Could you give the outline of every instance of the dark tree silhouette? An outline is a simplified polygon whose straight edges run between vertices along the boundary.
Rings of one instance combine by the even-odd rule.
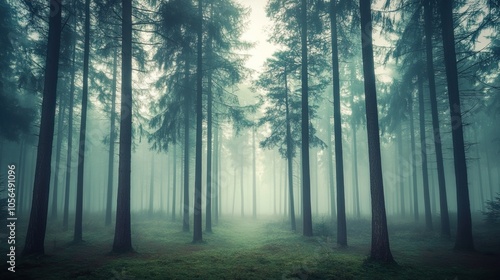
[[[90,0],[85,0],[85,19],[84,32],[85,32],[84,45],[83,80],[82,106],[79,142],[78,165],[77,183],[76,210],[75,218],[74,237],[73,242],[82,242],[83,204],[83,186],[84,172],[85,152],[86,130],[87,116],[88,98],[89,64],[90,40]]]
[[[360,0],[360,9],[361,29],[363,66],[365,93],[366,114],[368,145],[370,176],[370,182],[372,213],[372,235],[370,259],[379,262],[389,263],[394,261],[390,250],[385,207],[380,148],[379,130],[374,65],[372,35],[371,0]]]
[[[122,0],[122,68],[121,107],[120,132],[119,163],[118,187],[115,232],[112,251],[115,253],[123,253],[133,251],[131,239],[130,195],[131,155],[132,131],[132,0]]]
[[[202,0],[198,0],[198,15],[197,38],[197,81],[196,110],[196,144],[195,175],[195,183],[194,206],[193,243],[200,242],[202,241],[202,195],[201,191],[202,179],[202,128],[203,114],[202,107],[203,79],[202,56],[203,32],[202,28],[203,22],[203,13]]]
[[[338,53],[337,16],[337,0],[330,0],[330,12],[331,34],[332,56],[333,93],[333,104],[335,144],[336,179],[337,193],[337,243],[342,246],[347,246],[347,234],[346,223],[345,202],[344,179],[343,160],[342,137],[341,117],[340,94],[339,51]]]
[[[36,167],[31,210],[25,244],[22,255],[31,255],[44,254],[44,244],[46,229],[50,181],[52,150],[55,114],[58,73],[61,30],[61,17],[63,5],[63,0],[58,1],[51,1],[50,10],[48,42],[45,69],[45,74],[40,129],[38,143]]]
[[[301,119],[302,131],[301,135],[302,143],[302,185],[303,191],[302,196],[303,204],[302,202],[303,234],[305,236],[313,236],[311,208],[310,174],[309,153],[309,122],[308,79],[308,68],[307,23],[307,0],[301,0],[300,16],[301,28],[301,78],[302,100],[302,115]]]
[[[442,35],[447,84],[448,96],[451,119],[453,149],[457,199],[457,235],[454,249],[464,251],[470,251],[474,250],[469,195],[467,167],[463,131],[462,114],[458,81],[458,76],[455,45],[455,40],[453,20],[453,0],[442,0],[440,3],[440,11],[442,22]]]
[[[447,199],[445,177],[441,139],[441,136],[438,113],[436,91],[435,74],[433,62],[434,58],[433,51],[432,37],[433,19],[433,1],[429,0],[424,1],[425,37],[427,72],[429,85],[432,120],[434,143],[436,158],[440,203],[441,235],[449,237],[450,235],[450,229]]]

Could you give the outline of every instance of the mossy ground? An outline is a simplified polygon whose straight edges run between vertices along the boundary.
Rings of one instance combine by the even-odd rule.
[[[318,217],[314,229],[317,236],[310,238],[302,237],[299,228],[295,234],[289,230],[287,220],[276,219],[253,219],[224,218],[213,229],[213,233],[204,233],[204,242],[200,244],[191,244],[192,234],[181,231],[180,221],[173,222],[163,216],[148,219],[143,216],[135,216],[133,227],[133,246],[136,252],[124,255],[110,255],[114,228],[101,226],[101,216],[84,223],[84,243],[71,245],[72,231],[62,232],[58,224],[49,224],[46,240],[46,256],[38,258],[17,258],[16,273],[7,272],[6,267],[0,272],[0,279],[199,279],[451,279],[500,279],[500,250],[499,227],[493,228],[482,225],[475,227],[476,246],[479,252],[463,253],[453,251],[453,241],[441,238],[438,233],[430,233],[413,224],[402,221],[390,225],[390,238],[393,255],[398,264],[386,266],[367,261],[370,245],[370,220],[348,220],[348,248],[338,247],[335,242],[334,226]],[[18,230],[18,240],[24,240],[25,227]],[[16,250],[21,251],[23,245],[18,245]],[[1,251],[6,251],[3,241]]]

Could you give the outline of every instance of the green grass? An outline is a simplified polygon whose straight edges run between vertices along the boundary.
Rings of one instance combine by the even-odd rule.
[[[348,248],[338,247],[335,242],[335,228],[325,219],[318,218],[314,228],[317,236],[310,238],[291,232],[285,220],[223,219],[213,229],[213,233],[204,233],[204,242],[200,244],[191,244],[192,234],[182,232],[180,222],[172,222],[160,217],[149,219],[137,216],[133,220],[133,245],[136,252],[118,256],[109,253],[113,239],[113,227],[107,228],[96,222],[85,222],[84,243],[75,245],[70,243],[72,232],[61,232],[56,225],[49,224],[46,241],[46,256],[39,258],[19,259],[17,264],[15,276],[19,279],[444,279],[499,279],[500,271],[498,228],[476,227],[478,249],[488,253],[459,253],[452,250],[453,242],[439,237],[436,233],[428,233],[413,224],[402,222],[390,225],[390,237],[393,254],[398,264],[386,266],[366,261],[370,245],[370,222],[366,220],[348,220]],[[10,279],[3,276],[14,276],[5,269],[0,272],[0,279]],[[18,239],[23,240],[22,234],[24,229],[19,231]],[[94,221],[102,221],[101,216]],[[19,253],[22,247],[18,245]]]

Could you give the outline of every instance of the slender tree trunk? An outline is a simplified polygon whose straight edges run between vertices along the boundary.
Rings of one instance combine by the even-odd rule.
[[[217,122],[215,122],[214,133],[214,143],[215,155],[213,163],[215,168],[214,173],[214,184],[213,186],[216,192],[214,204],[215,204],[213,208],[214,209],[215,219],[215,223],[218,224],[219,217],[220,213],[220,205],[222,202],[220,194],[219,179],[220,168],[219,167],[220,156],[219,141],[219,130]]]
[[[354,121],[352,122],[353,126],[352,130],[353,136],[353,157],[352,162],[353,160],[353,178],[355,194],[355,199],[354,203],[356,208],[356,215],[359,220],[360,216],[360,207],[359,190],[358,173],[357,152],[357,130]]]
[[[403,148],[402,125],[400,124],[397,129],[397,153],[398,161],[397,159],[398,173],[397,173],[400,192],[400,203],[401,201],[400,209],[401,213],[400,213],[404,218],[406,214],[405,209],[406,211],[405,198],[405,191],[404,193],[405,188],[403,178],[403,168],[401,160],[403,157]]]
[[[427,230],[433,230],[431,211],[430,206],[429,181],[428,177],[427,156],[426,138],[425,125],[425,113],[423,91],[423,83],[422,78],[420,73],[418,76],[418,93],[419,105],[420,133],[421,153],[423,184],[424,200],[424,204],[426,227]]]
[[[376,261],[387,263],[394,262],[391,252],[389,242],[386,217],[382,172],[379,131],[376,90],[373,55],[372,35],[371,0],[360,0],[361,29],[362,41],[362,50],[365,96],[368,144],[370,175],[371,203],[372,207],[372,235],[370,259]]]
[[[234,186],[233,188],[232,211],[232,216],[234,216],[235,208],[236,191],[236,186],[237,182],[236,179],[237,171],[235,166],[234,170],[233,179],[234,184],[232,185]]]
[[[150,216],[153,214],[154,208],[154,166],[155,166],[154,159],[154,153],[151,157],[151,171],[149,180],[150,184],[149,195],[149,208],[148,212]]]
[[[335,153],[337,194],[337,243],[341,246],[347,246],[346,212],[345,209],[345,199],[344,180],[343,161],[342,137],[341,116],[339,66],[337,35],[337,13],[336,0],[330,0],[330,13],[331,33],[332,55],[333,92],[333,98],[334,106],[333,110],[334,114]]]
[[[240,172],[241,196],[241,217],[244,217],[244,190],[243,173],[244,168],[243,165],[244,160],[243,158],[243,154],[241,154],[240,161],[240,166],[241,172]]]
[[[223,215],[222,214],[222,170],[221,162],[222,144],[223,136],[222,132],[218,133],[218,142],[217,163],[218,165],[217,170],[218,168],[217,181],[218,193],[219,201],[218,205],[219,211],[219,216]],[[219,126],[217,126],[218,130],[223,128],[219,128]],[[225,197],[229,198],[229,194]]]
[[[454,158],[455,174],[457,197],[457,236],[454,249],[464,251],[470,251],[474,250],[469,197],[468,180],[467,167],[464,143],[462,117],[458,81],[458,75],[456,59],[453,19],[453,6],[451,0],[444,0],[440,1],[441,7],[442,33],[444,56],[447,80],[447,85],[451,119]]]
[[[198,0],[198,21],[199,19],[197,34],[197,87],[196,110],[196,144],[195,175],[195,184],[194,207],[194,211],[193,242],[202,242],[202,195],[201,191],[202,183],[202,122],[203,118],[202,113],[202,76],[203,78],[202,69],[202,20],[203,16],[202,11],[202,0]]]
[[[186,50],[184,50],[185,67],[184,72],[185,86],[184,107],[184,154],[183,181],[184,181],[183,185],[184,189],[183,196],[183,231],[188,233],[190,229],[189,212],[189,165],[190,133],[190,105],[191,100],[190,96],[191,94],[190,87],[189,70],[189,66],[187,54]]]
[[[414,220],[417,221],[419,220],[418,193],[417,188],[417,176],[416,155],[417,151],[416,151],[414,122],[413,103],[413,93],[410,93],[409,102],[409,107],[410,129],[411,154],[412,162],[412,174],[413,196],[413,208]]]
[[[212,91],[212,71],[210,68],[207,74],[207,78],[208,82],[207,87],[207,153],[206,166],[207,170],[206,181],[206,186],[207,190],[206,197],[206,232],[212,232],[212,171],[212,126],[213,122],[212,115],[213,100]],[[212,36],[210,32],[209,33],[207,47],[207,56],[208,64],[212,66]],[[211,3],[210,8],[211,18],[213,15],[213,8]]]
[[[487,152],[485,152],[486,156],[487,170],[489,186],[490,198],[490,200],[492,200],[494,199],[493,188],[493,182],[491,170],[492,168],[489,153]]]
[[[448,209],[447,200],[445,176],[441,141],[439,119],[437,105],[435,78],[435,73],[433,63],[432,29],[433,25],[432,21],[433,15],[433,6],[432,8],[433,1],[430,0],[426,0],[424,5],[426,48],[427,72],[429,84],[433,132],[435,150],[437,166],[438,182],[440,202],[441,232],[442,236],[450,237],[450,230]]]
[[[85,0],[85,28],[84,51],[83,78],[83,85],[81,119],[79,143],[78,164],[77,184],[76,211],[75,215],[74,242],[82,242],[83,204],[83,188],[84,170],[85,156],[86,134],[87,111],[88,101],[88,83],[89,63],[90,41],[90,0]]]
[[[172,214],[171,212],[172,221],[175,221],[176,219],[176,199],[177,181],[177,177],[176,179],[177,171],[177,156],[176,154],[177,150],[177,146],[175,143],[173,146],[173,167],[172,186],[173,190],[172,199]]]
[[[65,98],[61,95],[59,98],[58,122],[57,131],[56,157],[56,162],[54,179],[53,190],[52,204],[51,215],[53,219],[57,219],[58,199],[58,189],[61,154],[62,147],[63,133],[63,126],[66,106],[65,102]]]
[[[131,187],[131,160],[132,126],[132,0],[122,0],[122,84],[121,89],[122,93],[121,100],[120,135],[119,158],[119,168],[118,185],[116,217],[114,242],[112,251],[115,253],[123,253],[133,251],[131,239],[130,195]]]
[[[334,174],[333,157],[332,146],[333,144],[331,138],[332,140],[332,128],[330,122],[330,115],[328,115],[328,118],[325,118],[326,125],[325,128],[327,132],[327,138],[328,136],[327,143],[328,171],[329,183],[330,205],[330,211],[331,219],[334,220],[337,215],[335,199],[335,189]]]
[[[278,214],[277,213],[276,208],[277,201],[276,203],[276,155],[277,154],[273,153],[273,205],[274,215]],[[490,184],[491,186],[491,181]]]
[[[289,193],[290,206],[289,208],[290,214],[291,230],[294,231],[296,230],[295,207],[294,203],[293,184],[293,161],[294,149],[292,141],[291,129],[289,111],[289,102],[288,87],[287,72],[285,68],[284,75],[285,86],[285,90],[286,126],[286,135],[287,155],[288,171]]]
[[[302,123],[301,121],[302,129],[301,135],[302,141],[302,180],[303,184],[302,188],[303,192],[302,198],[303,202],[303,216],[303,236],[313,236],[311,206],[310,173],[309,154],[309,116],[308,93],[308,57],[307,34],[307,0],[301,0],[301,53],[301,76],[302,98]]]
[[[481,157],[479,151],[480,150],[477,135],[478,134],[475,128],[474,130],[474,141],[476,144],[476,156],[478,163],[477,162],[478,173],[477,177],[478,176],[480,196],[480,210],[484,212],[485,201],[483,180],[481,164]]]
[[[257,201],[256,194],[256,155],[255,136],[255,127],[252,127],[252,148],[253,162],[252,166],[253,176],[253,186],[252,190],[253,196],[253,217],[255,220],[257,211],[257,206],[256,199]]]
[[[46,229],[50,180],[52,148],[53,141],[55,114],[58,73],[61,31],[61,13],[63,0],[51,2],[52,9],[49,22],[48,42],[45,69],[45,74],[40,129],[38,141],[37,157],[31,210],[25,244],[22,255],[33,255],[44,254],[44,244]]]
[[[110,132],[110,143],[108,157],[108,178],[107,187],[106,206],[106,210],[105,225],[107,226],[111,225],[112,215],[112,199],[113,193],[114,171],[114,163],[115,139],[116,121],[115,123],[116,115],[116,102],[117,80],[117,60],[118,52],[115,47],[113,57],[113,76],[111,92],[112,91],[111,109]]]
[[[63,230],[66,231],[68,230],[69,204],[69,197],[71,181],[72,156],[73,130],[74,95],[75,89],[75,85],[76,45],[76,20],[73,20],[74,28],[73,32],[72,45],[72,62],[71,79],[69,100],[68,117],[68,131],[67,156],[66,173],[66,177],[64,199],[63,222]]]

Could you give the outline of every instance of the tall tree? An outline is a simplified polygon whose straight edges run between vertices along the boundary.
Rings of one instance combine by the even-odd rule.
[[[307,0],[301,0],[300,16],[301,28],[301,78],[302,100],[302,116],[301,120],[302,130],[301,136],[302,144],[302,195],[303,205],[302,203],[303,233],[304,236],[313,236],[311,208],[310,172],[309,155],[309,122],[308,77],[308,68],[307,23]]]
[[[429,0],[424,0],[424,7],[425,31],[425,38],[427,70],[427,74],[428,78],[431,108],[433,132],[437,169],[440,203],[441,235],[449,237],[450,235],[450,229],[447,199],[445,178],[441,138],[440,126],[438,113],[436,91],[435,74],[433,61],[434,61],[432,38],[433,18],[433,1]]]
[[[65,232],[68,228],[69,212],[69,197],[71,181],[72,158],[73,142],[73,121],[74,107],[73,109],[74,101],[75,84],[76,70],[76,29],[76,19],[77,18],[73,17],[73,25],[72,48],[72,59],[70,89],[69,93],[68,132],[67,146],[66,167],[66,176],[64,198],[63,221],[63,229]]]
[[[114,241],[112,251],[116,253],[123,253],[132,251],[131,234],[130,200],[131,154],[132,132],[132,0],[122,0],[122,71],[121,104],[120,135],[119,160],[119,167],[118,188],[116,218]]]
[[[202,179],[202,126],[203,116],[202,105],[203,81],[202,56],[203,32],[202,28],[203,24],[203,13],[202,0],[198,0],[198,10],[197,43],[197,81],[196,110],[196,149],[195,172],[195,183],[194,206],[193,243],[200,242],[202,241],[202,195],[201,191]]]
[[[85,156],[86,134],[87,113],[88,101],[89,62],[90,44],[90,0],[85,0],[85,21],[84,30],[85,34],[84,43],[84,52],[83,75],[82,109],[81,116],[80,133],[79,144],[78,163],[76,209],[74,235],[74,242],[82,242],[83,206],[83,190],[84,168]]]
[[[339,60],[337,26],[337,0],[330,0],[330,18],[331,32],[332,58],[333,94],[333,101],[335,145],[336,178],[337,190],[337,243],[342,246],[347,246],[347,235],[346,222],[344,181],[343,160],[342,137],[341,117],[340,94],[340,85]]]
[[[50,179],[52,150],[54,127],[58,73],[59,61],[60,41],[62,28],[61,23],[61,17],[63,5],[63,0],[51,1],[50,9],[48,42],[45,69],[45,74],[40,129],[38,143],[36,167],[31,210],[23,255],[29,255],[44,254],[44,244],[46,228]]]
[[[457,199],[457,235],[454,249],[464,251],[470,251],[474,250],[471,219],[469,195],[467,167],[464,141],[462,117],[458,79],[453,18],[453,0],[442,0],[440,3],[440,11],[442,23],[442,35],[444,56],[449,104],[451,120],[454,161]]]
[[[425,118],[424,97],[422,75],[418,73],[417,77],[418,89],[419,111],[420,137],[420,145],[421,143],[420,151],[422,166],[422,183],[424,195],[424,205],[426,228],[428,231],[433,229],[432,223],[432,219],[430,201],[429,184],[429,180],[427,162],[427,145],[426,141]]]
[[[383,183],[378,120],[377,102],[373,52],[372,29],[371,4],[371,0],[360,0],[360,10],[362,50],[364,81],[368,145],[369,164],[370,172],[370,182],[372,213],[372,235],[370,259],[379,262],[389,263],[394,261],[390,250],[386,216]]]
[[[115,134],[116,126],[116,102],[117,80],[117,59],[118,53],[117,48],[114,48],[113,55],[113,73],[111,89],[112,93],[111,102],[111,106],[110,133],[109,142],[110,142],[108,154],[108,177],[106,197],[105,224],[107,226],[111,225],[112,215],[112,199],[113,193],[114,175],[114,162],[115,144],[116,132]]]

